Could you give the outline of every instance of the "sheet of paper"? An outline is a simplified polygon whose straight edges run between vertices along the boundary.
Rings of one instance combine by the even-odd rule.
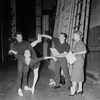
[[[76,58],[71,51],[65,56],[67,60],[70,64],[73,64],[77,59]]]
[[[53,56],[59,55],[59,53],[56,48],[50,48],[51,52],[52,52]]]

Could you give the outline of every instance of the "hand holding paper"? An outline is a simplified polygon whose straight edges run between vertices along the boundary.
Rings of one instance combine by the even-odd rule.
[[[77,60],[74,54],[70,51],[65,57],[66,57],[67,61],[71,64],[72,64]]]

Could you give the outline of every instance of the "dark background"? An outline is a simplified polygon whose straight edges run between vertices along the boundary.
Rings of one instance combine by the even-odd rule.
[[[24,34],[23,35],[24,40],[28,40],[31,37],[32,38],[36,37],[35,30],[35,0],[16,0],[16,31],[20,31]],[[11,22],[12,18],[11,11],[12,11],[11,7],[10,0],[1,0],[0,3],[0,24],[1,22],[0,29],[0,36],[1,34],[0,39],[0,62],[2,62],[2,53],[4,56],[4,58],[8,58],[5,56],[7,56],[9,48],[9,37],[11,37]],[[3,44],[3,48],[2,46]]]

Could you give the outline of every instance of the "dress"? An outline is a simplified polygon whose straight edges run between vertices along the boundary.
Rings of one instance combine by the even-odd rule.
[[[71,75],[71,81],[76,82],[83,82],[84,80],[84,58],[82,54],[76,54],[75,56],[77,60],[73,63],[73,67]],[[86,48],[84,44],[80,39],[76,44],[74,48],[74,52],[86,51]]]

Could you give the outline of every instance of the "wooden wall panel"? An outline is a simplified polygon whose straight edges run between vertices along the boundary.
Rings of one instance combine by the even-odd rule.
[[[100,47],[100,26],[98,26],[98,44]]]
[[[100,26],[97,26],[89,30],[88,38],[87,42],[88,48],[88,52],[86,58],[86,59],[87,65],[86,63],[87,67],[86,66],[87,70],[98,71],[99,73],[100,69]]]

